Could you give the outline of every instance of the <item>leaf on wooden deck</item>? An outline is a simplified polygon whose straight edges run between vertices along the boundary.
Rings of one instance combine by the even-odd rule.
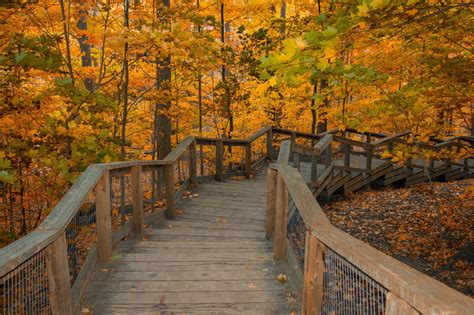
[[[279,274],[277,277],[278,281],[282,284],[285,284],[287,281],[288,280],[286,275],[283,274]]]

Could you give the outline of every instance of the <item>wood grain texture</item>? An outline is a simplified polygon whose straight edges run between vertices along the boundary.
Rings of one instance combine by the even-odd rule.
[[[97,232],[98,236],[97,245],[99,261],[103,262],[109,260],[112,256],[112,237],[111,214],[110,185],[109,172],[105,170],[102,177],[94,189],[96,202],[97,228]]]
[[[142,235],[144,227],[144,218],[143,199],[142,176],[142,166],[133,166],[131,172],[132,197],[133,217],[133,232],[138,235]]]
[[[274,256],[277,261],[281,261],[286,260],[286,241],[287,235],[288,213],[288,191],[284,181],[282,177],[278,173],[277,178],[276,197],[275,220],[274,245]]]
[[[267,189],[266,220],[266,225],[265,229],[266,233],[266,238],[269,240],[273,239],[274,235],[275,223],[275,219],[276,197],[277,175],[277,171],[268,168],[267,173]]]
[[[387,292],[386,302],[385,315],[419,315],[420,313],[405,301],[401,299],[391,292]]]
[[[53,315],[73,314],[73,308],[71,292],[69,269],[66,238],[65,234],[64,234],[46,248],[47,269],[49,296],[51,307],[51,311]]]
[[[131,310],[143,309],[145,313],[151,310],[162,312],[191,313],[200,311],[220,314],[229,312],[265,314],[279,312],[288,314],[299,309],[294,299],[288,300],[287,295],[297,296],[286,263],[277,263],[273,258],[272,244],[265,237],[266,212],[265,175],[260,173],[250,180],[231,180],[202,184],[192,189],[191,197],[178,201],[174,220],[165,220],[158,225],[146,228],[141,239],[130,238],[116,244],[114,259],[98,265],[85,291],[82,305],[97,313],[115,312],[122,309],[125,314]],[[288,274],[290,282],[283,284],[278,281],[278,274]]]

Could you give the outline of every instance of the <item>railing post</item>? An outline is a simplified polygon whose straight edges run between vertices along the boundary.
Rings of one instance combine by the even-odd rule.
[[[300,158],[300,154],[296,152],[293,153],[293,157],[294,167],[299,170],[300,170],[301,163]]]
[[[371,141],[371,139],[370,134],[367,134],[367,142],[365,142],[369,145],[366,149],[366,170],[368,174],[370,173],[372,164],[372,157],[373,149],[371,145],[370,147]]]
[[[270,240],[274,238],[275,223],[275,219],[276,197],[277,175],[277,171],[268,167],[267,176],[267,192],[266,225],[266,238]]]
[[[270,161],[274,160],[273,159],[273,132],[271,128],[270,129],[267,133],[266,141],[267,151],[267,159]]]
[[[144,221],[143,200],[142,177],[142,165],[137,165],[132,167],[131,172],[132,195],[133,217],[133,231],[135,234],[142,235],[144,230]]]
[[[296,144],[296,133],[297,132],[293,131],[292,130],[290,138],[291,144],[291,148],[294,148]]]
[[[317,181],[318,173],[317,169],[318,161],[319,156],[313,153],[311,156],[311,171],[310,180],[311,182],[315,182]]]
[[[197,156],[196,145],[196,141],[192,141],[194,142],[189,146],[189,173],[190,183],[193,187],[197,185]]]
[[[216,143],[216,169],[215,180],[218,181],[222,181],[223,165],[223,144],[222,140],[217,140]]]
[[[274,246],[274,252],[275,260],[281,261],[286,259],[286,243],[287,233],[288,211],[288,191],[285,183],[283,179],[279,173],[277,176],[276,200],[275,219]]]
[[[346,167],[350,167],[350,152],[351,148],[350,143],[346,143],[348,144],[344,144],[344,166]]]
[[[323,279],[325,266],[324,265],[324,252],[325,246],[312,234],[307,230],[305,240],[304,278],[303,282],[302,303],[302,314],[309,315],[316,314],[321,315],[323,295]]]
[[[65,234],[63,234],[46,248],[47,267],[48,285],[50,298],[51,310],[52,315],[62,315],[73,314],[73,306],[71,298],[71,287],[69,266],[67,252],[67,244]]]
[[[329,145],[326,150],[325,152],[326,156],[325,165],[327,169],[330,165],[331,167],[332,153],[332,149],[331,145]]]
[[[171,220],[174,219],[175,213],[175,193],[174,188],[175,184],[174,171],[174,163],[170,163],[165,165],[165,174],[166,198],[167,206],[165,215],[167,219]]]
[[[252,143],[250,142],[248,142],[245,147],[245,176],[248,178],[250,178],[252,174],[252,165],[251,161],[252,155]]]
[[[104,262],[109,261],[112,256],[112,237],[111,214],[111,201],[109,171],[105,170],[101,178],[94,189],[96,202],[97,231],[97,249],[99,261]]]

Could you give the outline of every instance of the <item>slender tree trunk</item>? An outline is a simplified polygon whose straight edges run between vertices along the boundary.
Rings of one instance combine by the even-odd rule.
[[[283,0],[281,1],[280,16],[281,20],[282,18],[282,23],[280,31],[280,34],[283,36],[285,36],[286,28],[286,4],[285,0]]]
[[[89,39],[87,35],[83,34],[78,39],[81,53],[81,57],[82,67],[91,67],[92,65],[91,47],[88,41]],[[86,7],[87,3],[83,0],[81,0],[79,4],[79,19],[77,23],[78,29],[84,32],[88,31],[87,30],[87,18],[88,12]],[[94,88],[93,78],[89,77],[86,77],[84,82],[86,89],[90,92],[92,92]]]
[[[125,150],[126,144],[126,131],[128,116],[128,103],[129,75],[129,68],[128,51],[129,49],[128,40],[127,38],[124,44],[123,67],[123,76],[122,97],[123,104],[121,127],[121,160],[124,160],[126,152]],[[124,0],[124,28],[129,29],[129,0]]]
[[[169,111],[171,107],[171,103],[169,99],[166,99],[156,104],[157,112],[155,117],[156,121],[155,138],[157,142],[156,146],[158,151],[158,159],[162,159],[171,152],[171,136],[172,130],[171,119],[169,116]],[[155,88],[163,90],[168,92],[166,97],[170,97],[171,67],[170,69],[171,60],[171,56],[167,56],[161,60],[157,58],[157,64],[156,75],[157,79]],[[163,6],[169,8],[170,6],[170,0],[163,0]],[[166,17],[166,21],[170,20]],[[159,13],[157,10],[157,16]]]
[[[320,133],[327,131],[327,119],[325,115],[325,112],[326,112],[328,107],[329,107],[329,100],[326,96],[324,99],[322,111],[319,112],[318,122],[317,125],[317,132]],[[327,79],[321,79],[320,90],[320,94],[324,93],[325,88],[329,85]],[[321,5],[320,0],[318,0],[317,5],[318,3],[318,13],[321,14]],[[324,112],[323,116],[321,112]]]

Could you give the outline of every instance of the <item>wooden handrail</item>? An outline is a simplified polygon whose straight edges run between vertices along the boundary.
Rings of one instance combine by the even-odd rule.
[[[383,145],[392,141],[397,138],[400,138],[407,135],[411,134],[411,131],[407,131],[394,135],[385,137],[376,141],[371,143],[374,148]]]
[[[469,314],[474,308],[474,300],[406,265],[333,226],[327,218],[299,172],[294,168],[284,163],[271,165],[273,174],[269,179],[274,181],[280,177],[285,187],[276,189],[276,200],[279,200],[278,193],[288,192],[296,206],[309,232],[306,241],[310,243],[306,246],[304,283],[303,294],[303,306],[304,314],[319,314],[318,305],[308,294],[317,294],[322,298],[320,281],[323,271],[318,262],[311,260],[307,262],[308,257],[319,257],[314,255],[311,238],[315,238],[314,246],[322,246],[330,249],[348,261],[389,291],[391,298],[390,303],[397,303],[398,299],[408,308],[419,311],[424,314]],[[276,259],[284,257],[281,233],[275,230],[275,232],[267,231],[267,234],[275,234],[275,247],[279,249],[275,253]],[[285,220],[281,222],[275,222],[274,228],[286,226],[288,219],[280,216],[275,216],[275,220]],[[277,202],[275,206],[275,213],[280,213],[285,210],[278,210],[282,205]],[[313,268],[311,264],[317,264],[318,268]],[[314,272],[322,273],[315,276]],[[269,187],[276,185],[268,183]],[[267,208],[267,213],[272,211]],[[282,161],[287,159],[282,157]],[[267,223],[267,227],[272,225]]]
[[[191,136],[188,136],[176,146],[176,148],[169,153],[164,159],[164,161],[169,161],[174,162],[178,160],[184,153],[189,147],[189,146],[195,142],[195,138]]]
[[[248,137],[247,137],[246,141],[249,142],[253,142],[259,138],[267,134],[272,128],[273,127],[266,126],[264,127],[263,127],[259,130],[252,134]]]
[[[331,134],[327,134],[313,147],[314,153],[318,155],[322,154],[323,151],[332,143],[333,139],[333,135]]]

